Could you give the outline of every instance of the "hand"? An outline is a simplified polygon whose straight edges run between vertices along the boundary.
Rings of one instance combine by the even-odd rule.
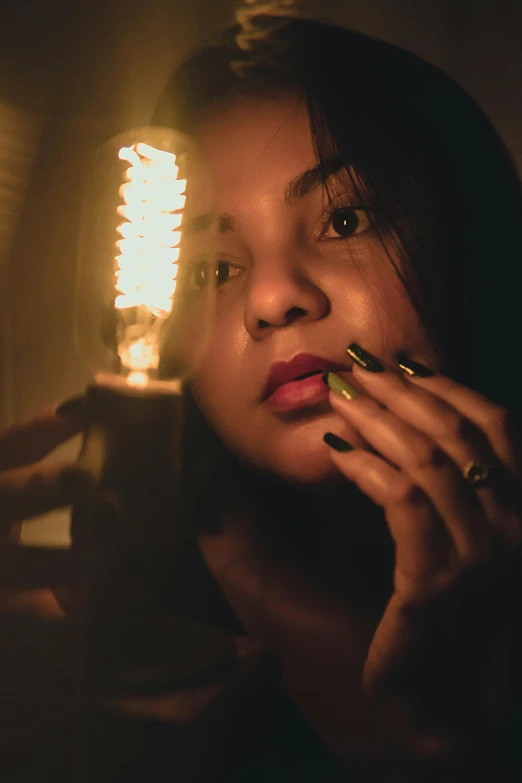
[[[90,476],[73,464],[51,464],[40,461],[59,445],[82,430],[81,410],[82,399],[74,399],[57,408],[53,405],[47,407],[34,417],[27,421],[12,427],[0,435],[0,550],[6,554],[0,572],[0,587],[5,589],[23,587],[50,586],[60,581],[59,565],[63,559],[60,552],[18,548],[21,521],[57,508],[71,505],[83,496],[91,484]]]
[[[482,396],[444,376],[410,377],[389,367],[374,373],[355,364],[352,375],[365,393],[351,400],[331,392],[331,406],[362,436],[372,450],[331,451],[339,471],[382,508],[396,548],[394,589],[373,638],[364,667],[364,688],[371,698],[415,715],[416,725],[428,727],[449,739],[472,730],[469,722],[488,720],[487,689],[493,652],[503,628],[508,627],[514,598],[511,577],[522,536],[520,493],[521,462],[519,448],[508,413]],[[470,462],[491,468],[487,480],[473,486],[463,478],[463,470]]]

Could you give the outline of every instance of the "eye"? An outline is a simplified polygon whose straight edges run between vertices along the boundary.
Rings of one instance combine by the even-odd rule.
[[[202,290],[208,286],[213,284],[220,288],[232,278],[236,276],[241,270],[236,266],[225,261],[218,261],[214,263],[205,260],[201,260],[194,263],[187,274],[187,291],[194,291]]]
[[[201,290],[209,285],[212,276],[213,266],[214,266],[210,261],[200,260],[191,265],[187,275],[187,289],[190,291]]]
[[[240,270],[237,266],[232,265],[231,263],[224,261],[218,261],[216,265],[215,273],[217,286],[220,287],[239,274]]]
[[[322,233],[322,238],[333,239],[348,239],[361,233],[369,228],[370,224],[368,216],[368,209],[361,207],[342,206],[334,208],[330,211],[328,220],[326,224],[326,230]]]

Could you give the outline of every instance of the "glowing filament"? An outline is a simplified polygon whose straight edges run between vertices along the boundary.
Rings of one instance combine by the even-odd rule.
[[[119,152],[120,159],[128,161],[130,166],[126,173],[127,182],[119,189],[124,203],[117,210],[124,220],[117,230],[121,237],[116,243],[119,253],[115,259],[118,265],[115,287],[119,294],[115,301],[115,308],[145,307],[155,317],[165,318],[169,315],[176,286],[181,233],[179,229],[182,219],[180,212],[185,204],[186,181],[177,179],[176,155],[139,142],[131,147],[123,147]],[[137,364],[147,364],[145,357],[141,360],[128,354],[131,369],[142,369]]]

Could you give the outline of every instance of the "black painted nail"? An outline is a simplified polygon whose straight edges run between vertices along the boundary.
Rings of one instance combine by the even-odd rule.
[[[383,364],[371,354],[353,342],[346,350],[347,354],[361,367],[370,372],[380,372],[386,370]]]
[[[347,452],[353,450],[353,447],[346,441],[333,433],[327,432],[323,437],[324,442],[329,446],[335,450],[339,452]]]
[[[408,375],[412,377],[418,377],[425,378],[433,376],[435,373],[430,368],[411,359],[402,359],[399,363],[399,367]]]
[[[85,415],[85,397],[82,395],[78,395],[67,400],[58,406],[55,411],[55,415],[62,418],[75,418],[82,419]]]

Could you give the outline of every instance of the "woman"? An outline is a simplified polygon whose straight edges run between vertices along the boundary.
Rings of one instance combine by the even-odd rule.
[[[198,139],[215,178],[220,219],[219,262],[216,282],[196,268],[193,287],[218,285],[216,320],[205,360],[191,382],[194,428],[187,457],[195,473],[216,478],[211,510],[200,510],[200,549],[244,633],[275,648],[280,659],[281,685],[300,716],[303,742],[289,751],[289,728],[276,752],[274,734],[266,729],[256,756],[237,765],[237,780],[293,779],[347,779],[349,772],[364,780],[471,780],[484,773],[502,780],[516,779],[506,735],[516,704],[517,550],[521,540],[520,459],[515,423],[518,399],[511,378],[516,327],[521,187],[506,153],[492,128],[472,101],[443,74],[410,54],[363,36],[309,21],[292,20],[244,57],[229,33],[220,45],[203,51],[176,73],[155,119],[190,132]],[[75,499],[49,472],[38,488],[29,489],[33,466],[2,474],[7,519]],[[4,458],[4,468],[28,463],[45,451],[32,446],[41,425],[51,431],[45,450],[70,433],[68,420],[50,417],[4,437],[4,443],[19,443],[20,458]]]

